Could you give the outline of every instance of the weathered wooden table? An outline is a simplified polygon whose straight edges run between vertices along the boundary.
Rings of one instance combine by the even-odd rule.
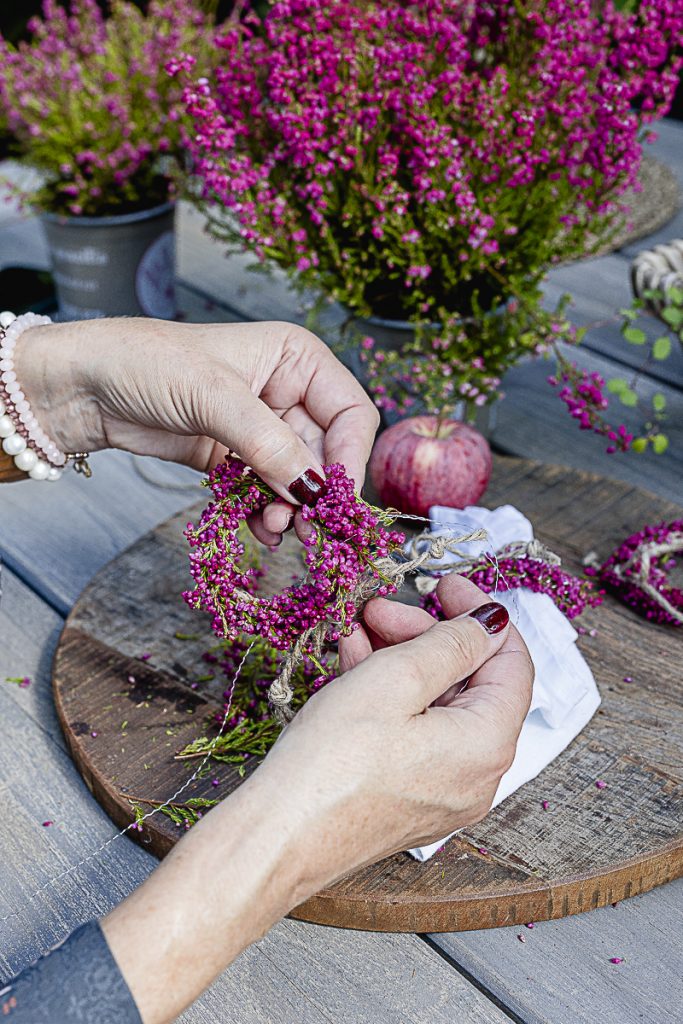
[[[87,483],[71,474],[53,490],[28,482],[1,489],[0,553],[5,561],[0,621],[0,919],[15,915],[0,926],[0,983],[89,917],[106,912],[148,874],[156,861],[127,839],[117,841],[100,857],[80,865],[33,900],[29,897],[50,878],[78,864],[115,831],[90,795],[67,754],[54,710],[50,686],[50,661],[65,616],[87,582],[99,568],[155,524],[197,499],[195,474],[114,452],[94,457],[95,476]],[[514,928],[436,935],[394,935],[341,931],[286,920],[244,954],[181,1019],[194,1024],[233,1022],[350,1022],[495,1024],[509,1020],[533,1024],[621,1024],[683,1022],[683,881],[608,908],[526,929]],[[542,382],[548,365],[530,364],[516,368],[509,377],[495,441],[506,451],[618,476],[679,502],[683,499],[683,356],[666,364],[660,380],[643,380],[643,391],[656,387],[668,393],[674,454],[664,459],[606,457],[595,439],[577,433]],[[224,262],[191,212],[181,212],[179,266],[182,308],[190,320],[301,319],[297,302],[282,283],[248,275],[239,260]],[[586,364],[611,373],[630,356],[618,347],[615,311],[628,298],[627,263],[633,253],[648,244],[683,235],[683,213],[654,237],[610,256],[559,269],[549,276],[548,297],[569,289],[575,294],[577,318],[604,321],[581,358]],[[0,264],[47,265],[38,225],[8,207],[0,207]],[[683,177],[683,126],[665,124],[654,151]],[[26,676],[34,680],[27,690],[3,682],[6,676]],[[614,955],[626,958],[619,966],[608,961]]]

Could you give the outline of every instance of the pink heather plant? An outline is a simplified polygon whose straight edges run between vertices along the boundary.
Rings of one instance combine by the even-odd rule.
[[[35,17],[28,23],[33,38],[14,47],[0,36],[0,120],[16,141],[16,149],[26,162],[45,174],[45,184],[26,198],[36,209],[76,216],[124,213],[151,207],[169,199],[176,162],[183,155],[178,109],[180,89],[164,69],[171,56],[179,50],[191,49],[205,66],[211,66],[213,25],[192,0],[151,1],[145,16],[128,0],[112,0],[107,18],[94,0],[76,0],[62,4],[45,0],[42,19]]]
[[[526,0],[495,3],[472,0],[427,0],[419,5],[342,0],[280,0],[260,25],[255,17],[232,27],[218,41],[227,55],[213,76],[187,89],[184,100],[195,125],[190,145],[208,199],[216,199],[233,214],[236,224],[228,239],[295,272],[301,283],[319,288],[355,312],[441,322],[454,312],[465,316],[539,277],[550,262],[583,254],[588,233],[604,235],[617,212],[616,197],[635,181],[640,157],[639,128],[666,111],[677,82],[675,48],[683,37],[683,13],[679,0],[646,0],[633,15],[621,14],[609,0],[597,6],[586,0]]]
[[[263,262],[277,264],[295,277],[296,283],[342,303],[354,315],[405,319],[416,323],[417,341],[400,355],[400,365],[369,363],[380,400],[400,376],[425,376],[420,395],[432,409],[449,400],[448,390],[482,403],[496,397],[502,372],[524,355],[554,343],[553,317],[540,309],[542,275],[552,263],[581,256],[607,237],[623,213],[618,197],[637,180],[644,126],[666,112],[676,86],[683,29],[681,0],[647,0],[623,12],[610,0],[500,0],[424,0],[420,4],[353,0],[279,0],[261,22],[253,13],[232,24],[217,40],[225,56],[215,71],[187,85],[184,98],[190,124],[189,145],[210,215],[214,232],[233,250],[248,248]],[[554,317],[564,341],[571,332],[560,311]],[[393,393],[383,400],[401,406],[402,398]]]

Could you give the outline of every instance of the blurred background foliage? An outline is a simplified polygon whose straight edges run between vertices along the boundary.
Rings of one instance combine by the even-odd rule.
[[[25,35],[27,21],[33,16],[40,13],[42,5],[42,0],[0,0],[0,33],[15,43]],[[234,0],[198,0],[204,8],[215,13],[217,20],[221,20],[228,16],[234,5]],[[146,6],[145,0],[130,0],[142,9]],[[107,7],[107,0],[97,0],[102,9]]]
[[[16,41],[24,36],[27,22],[33,15],[40,12],[43,0],[0,0],[0,33],[12,41]],[[218,20],[227,17],[234,5],[234,0],[199,0],[204,8],[213,12]],[[683,85],[678,90],[670,115],[683,121]],[[623,9],[632,9],[638,6],[639,0],[616,0],[617,5]],[[268,0],[255,0],[253,5],[261,14],[268,7]],[[145,8],[145,0],[130,0],[141,8]],[[97,0],[103,8],[107,6],[107,0]]]

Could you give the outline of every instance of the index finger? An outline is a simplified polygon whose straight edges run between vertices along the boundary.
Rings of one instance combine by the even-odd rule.
[[[364,481],[366,465],[369,459],[379,422],[379,413],[353,374],[323,345],[317,352],[313,370],[303,400],[304,406],[310,415],[325,430],[324,451],[326,463],[342,463],[360,491]]]

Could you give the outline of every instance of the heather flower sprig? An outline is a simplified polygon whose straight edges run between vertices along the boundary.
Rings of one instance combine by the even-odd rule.
[[[218,725],[223,723],[231,695],[230,716],[225,723],[227,731],[215,741],[208,737],[201,737],[184,748],[176,757],[180,760],[193,759],[209,753],[214,761],[235,765],[242,774],[249,758],[263,758],[280,735],[281,727],[273,717],[268,698],[268,688],[281,671],[283,654],[262,638],[256,639],[248,659],[243,665],[236,688],[232,691],[232,683],[237,668],[255,638],[243,636],[234,640],[222,641],[204,654],[204,662],[219,669],[231,685],[223,694],[225,703],[215,717]],[[331,651],[324,651],[321,658],[324,675],[319,674],[321,666],[306,658],[296,667],[292,683],[293,691],[292,707],[295,712],[316,692],[334,677],[337,671],[337,654]]]
[[[497,559],[485,559],[464,570],[462,574],[471,580],[486,593],[499,593],[508,590],[523,588],[548,595],[563,614],[570,620],[579,616],[589,607],[599,606],[603,601],[604,591],[595,589],[591,581],[570,574],[557,565],[552,565],[541,560],[527,557],[508,557]],[[437,595],[434,591],[421,598],[422,606],[437,619],[445,617]]]
[[[275,494],[236,457],[230,457],[211,472],[208,482],[215,498],[203,512],[198,527],[189,524],[186,533],[191,547],[190,568],[196,587],[183,596],[190,607],[210,612],[214,632],[221,638],[237,639],[242,634],[261,637],[279,651],[288,651],[306,631],[324,623],[328,626],[327,638],[331,643],[354,630],[356,610],[352,596],[361,578],[375,577],[377,594],[384,595],[396,590],[392,582],[382,579],[375,562],[401,550],[404,535],[387,529],[373,509],[355,494],[353,484],[341,465],[326,466],[326,486],[314,505],[303,507],[302,517],[314,527],[305,545],[305,573],[301,581],[270,597],[256,595],[253,591],[255,568],[241,564],[245,547],[238,534],[240,523],[274,499]]]
[[[616,376],[606,380],[598,373],[579,368],[554,345],[554,352],[557,362],[557,372],[548,378],[550,384],[556,388],[570,415],[578,422],[580,429],[590,430],[608,440],[607,452],[626,451],[643,452],[651,447],[655,454],[663,454],[669,447],[669,438],[663,429],[666,419],[666,396],[660,391],[654,391],[648,400],[638,394],[637,385],[644,371],[656,363],[667,359],[678,344],[683,344],[683,288],[672,287],[662,291],[652,290],[633,300],[631,306],[620,310],[622,337],[626,343],[643,351],[643,362],[628,378]],[[638,435],[623,424],[616,425],[609,422],[607,412],[612,401],[617,401],[625,407],[638,410],[641,422]],[[665,329],[652,330],[651,302],[655,305]]]
[[[146,209],[169,199],[184,155],[179,117],[181,89],[164,68],[176,51],[190,50],[205,69],[214,65],[213,22],[194,0],[150,0],[145,14],[129,0],[112,0],[105,12],[95,0],[73,0],[62,3],[44,0],[42,16],[30,20],[31,40],[12,45],[0,36],[0,124],[14,139],[17,153],[43,176],[43,185],[22,198],[36,209],[60,214],[100,216]]]
[[[531,356],[545,355],[559,340],[575,345],[578,339],[577,331],[563,313],[570,296],[563,296],[554,312],[549,312],[536,307],[535,298],[525,297],[523,301],[509,299],[495,314],[464,320],[455,317],[442,326],[418,326],[415,339],[397,350],[387,350],[377,347],[372,336],[361,337],[357,342],[367,377],[367,387],[379,409],[404,415],[420,412],[447,418],[463,405],[471,415],[475,409],[502,397],[501,375],[517,361],[523,348]]]

